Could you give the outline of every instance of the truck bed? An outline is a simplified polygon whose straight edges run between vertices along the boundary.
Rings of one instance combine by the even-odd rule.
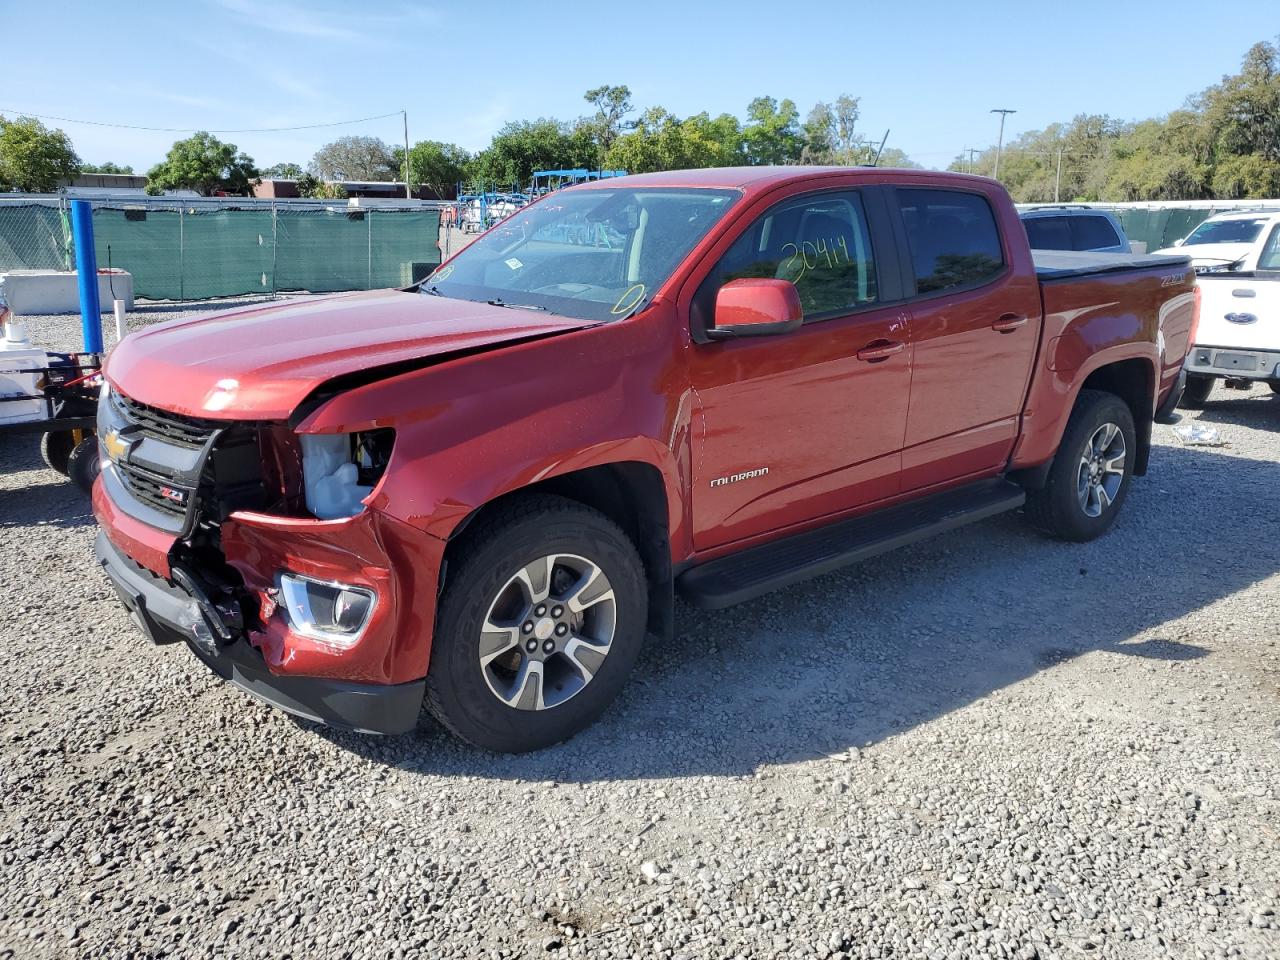
[[[1190,266],[1190,257],[1148,254],[1131,254],[1087,251],[1063,251],[1031,250],[1038,279],[1048,281],[1109,273],[1128,270],[1158,267],[1177,268]]]

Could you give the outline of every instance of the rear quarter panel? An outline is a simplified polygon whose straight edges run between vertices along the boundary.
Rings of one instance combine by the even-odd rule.
[[[1023,434],[1010,465],[1016,469],[1039,465],[1054,456],[1078,392],[1091,373],[1108,364],[1137,359],[1149,365],[1151,398],[1148,419],[1175,384],[1189,348],[1194,312],[1194,273],[1184,264],[1173,264],[1169,268],[1153,267],[1128,271],[1049,280],[1041,284],[1044,320],[1041,348],[1024,412]]]

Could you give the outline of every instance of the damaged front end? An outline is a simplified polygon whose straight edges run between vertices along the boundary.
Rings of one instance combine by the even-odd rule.
[[[156,643],[183,641],[218,674],[279,707],[319,721],[373,732],[401,732],[416,724],[428,658],[437,576],[444,544],[367,506],[391,458],[395,434],[387,429],[340,435],[297,434],[283,423],[201,419],[160,411],[108,388],[98,409],[103,467],[93,504],[103,529],[95,553],[142,631]]]

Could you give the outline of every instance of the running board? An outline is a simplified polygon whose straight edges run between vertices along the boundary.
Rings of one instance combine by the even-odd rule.
[[[1006,479],[986,480],[791,536],[690,568],[678,577],[677,586],[684,599],[702,609],[720,609],[957,528],[1020,507],[1025,501],[1025,490]]]

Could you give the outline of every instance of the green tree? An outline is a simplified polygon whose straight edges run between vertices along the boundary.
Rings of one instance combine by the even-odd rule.
[[[365,136],[345,136],[323,146],[315,153],[308,166],[308,171],[319,179],[326,181],[392,181],[399,178],[400,171],[395,164],[392,149],[380,138]]]
[[[339,184],[324,182],[310,173],[303,173],[297,180],[297,187],[300,197],[312,199],[344,199],[348,196],[346,188]]]
[[[621,134],[623,118],[634,110],[629,89],[626,85],[613,86],[605,85],[587,91],[584,96],[585,100],[596,108],[596,112],[591,121],[601,157],[605,156],[613,144]]]
[[[886,168],[909,169],[920,169],[921,165],[911,159],[907,153],[899,148],[886,146],[881,154],[877,166]],[[871,156],[874,160],[874,148]]]
[[[550,118],[541,118],[534,121],[514,121],[503,126],[488,147],[475,156],[467,169],[467,179],[475,186],[521,187],[530,183],[535,170],[585,167],[594,169],[598,164],[594,132],[588,122],[570,125]]]
[[[675,169],[733,165],[742,161],[742,134],[740,125],[736,118],[725,113],[713,119],[706,112],[681,120],[659,106],[645,111],[632,130],[617,139],[606,157],[606,166],[636,173]]]
[[[851,165],[870,163],[874,159],[876,146],[866,143],[856,130],[860,113],[859,98],[841,94],[833,104],[818,102],[810,111],[803,126],[803,145],[800,158],[802,162],[816,164]]]
[[[122,166],[110,161],[100,164],[81,164],[79,172],[85,174],[116,174],[131,175],[134,173],[132,166],[126,165]]]
[[[421,141],[410,147],[410,177],[413,183],[423,185],[442,198],[452,195],[458,184],[466,179],[468,165],[472,160],[472,154],[455,144],[433,141]],[[396,148],[393,152],[393,158],[397,169],[403,169],[403,148]]]
[[[286,162],[276,164],[261,171],[261,176],[265,179],[280,179],[297,180],[304,176],[304,170],[299,164]]]
[[[62,180],[68,180],[80,170],[80,161],[67,135],[61,129],[49,130],[36,118],[24,117],[8,120],[0,114],[0,189],[27,192],[54,192]]]
[[[169,189],[191,189],[204,196],[220,193],[244,195],[249,193],[252,183],[258,176],[253,160],[233,144],[220,141],[208,132],[200,131],[189,138],[175,142],[169,150],[165,160],[148,170],[147,193],[157,194]]]
[[[797,106],[789,99],[784,99],[780,102],[771,97],[758,97],[750,102],[748,109],[748,122],[743,131],[746,148],[747,159],[750,164],[786,164],[800,162],[805,141],[800,126]]]

